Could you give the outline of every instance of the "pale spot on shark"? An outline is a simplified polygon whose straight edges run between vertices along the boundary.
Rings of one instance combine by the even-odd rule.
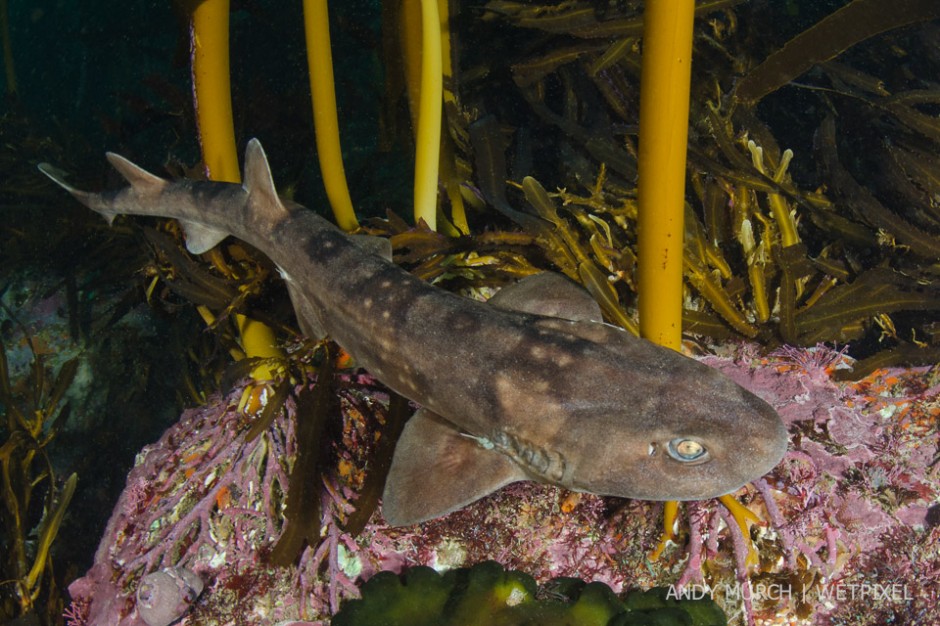
[[[535,380],[531,385],[532,390],[537,393],[545,393],[549,391],[551,387],[551,383],[547,380]]]

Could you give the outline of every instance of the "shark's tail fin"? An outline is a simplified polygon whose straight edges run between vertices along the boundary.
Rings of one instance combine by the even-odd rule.
[[[75,188],[65,181],[66,172],[46,162],[38,164],[38,169],[55,183],[64,189],[80,202],[103,216],[107,221],[110,226],[118,212],[113,210],[110,203],[104,201],[101,194],[87,192]]]
[[[228,236],[232,217],[249,221],[242,226],[249,228],[254,225],[276,223],[289,215],[288,209],[277,195],[267,158],[259,141],[252,138],[246,148],[244,182],[241,186],[225,183],[171,182],[149,172],[121,156],[110,152],[106,155],[109,162],[129,182],[129,187],[117,191],[93,193],[76,189],[66,182],[64,172],[47,163],[40,164],[38,169],[82,203],[105,217],[110,225],[118,213],[175,217],[180,221],[186,236],[186,248],[195,255],[206,252]],[[226,211],[225,219],[220,219],[221,211],[206,211],[205,204],[217,200],[224,209],[233,209],[233,203],[245,203],[247,210],[236,216]],[[206,213],[214,213],[215,217],[210,219]]]
[[[109,152],[105,154],[109,162],[130,184],[138,201],[159,196],[170,183],[138,166],[120,155]],[[42,163],[37,166],[39,170],[83,204],[105,217],[109,225],[120,212],[115,208],[114,199],[114,193],[95,193],[83,191],[75,188],[65,181],[65,172],[47,163]]]

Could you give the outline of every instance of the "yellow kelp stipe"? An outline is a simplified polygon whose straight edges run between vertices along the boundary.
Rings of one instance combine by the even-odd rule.
[[[437,195],[441,134],[443,86],[442,69],[441,26],[437,0],[421,0],[422,48],[421,78],[416,139],[414,198],[414,213],[416,221],[423,219],[432,230],[436,230]]]
[[[645,9],[642,60],[638,166],[638,234],[639,264],[638,300],[641,335],[653,342],[675,349],[681,347],[681,332],[684,211],[693,20],[695,5],[694,0],[677,0],[673,2],[648,2]]]
[[[328,198],[338,225],[347,232],[357,230],[359,226],[352,203],[344,170],[339,130],[330,39],[328,5],[327,0],[304,0],[304,17],[308,64],[312,98],[316,144],[321,173]]]
[[[241,182],[234,133],[234,126],[231,99],[229,57],[229,0],[205,0],[196,6],[192,14],[192,67],[194,104],[203,158],[209,180],[237,183]]]
[[[647,556],[651,561],[655,561],[659,558],[669,542],[675,538],[676,534],[676,522],[678,515],[678,501],[665,501],[663,515],[663,532],[657,547]]]
[[[682,288],[685,184],[693,27],[695,0],[676,0],[672,2],[647,2],[645,7],[641,76],[638,172],[638,302],[640,335],[653,342],[677,350],[681,347]],[[673,535],[677,503],[667,501],[664,534],[653,556],[657,558]]]
[[[747,522],[758,523],[761,521],[759,517],[743,505],[738,502],[732,495],[728,494],[718,498],[721,503],[727,508],[737,524],[742,535],[748,551],[745,563],[748,568],[757,565],[759,562],[757,551],[750,538]]]
[[[229,0],[203,0],[192,12],[192,66],[194,103],[204,163],[209,180],[237,183],[241,182],[236,149],[231,99],[229,60]],[[261,323],[237,314],[236,321],[241,334],[242,347],[248,357],[284,357],[277,345],[273,330]],[[268,365],[260,365],[251,372],[255,380],[264,381],[273,379],[274,373]]]

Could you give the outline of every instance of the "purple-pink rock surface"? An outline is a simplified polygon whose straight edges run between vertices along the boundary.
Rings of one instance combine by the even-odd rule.
[[[932,368],[880,371],[857,383],[835,383],[830,374],[848,366],[851,360],[830,348],[784,349],[763,357],[752,346],[738,345],[701,359],[772,403],[789,426],[792,444],[784,460],[771,474],[735,494],[765,521],[749,530],[758,558],[748,566],[748,545],[723,507],[713,500],[684,506],[678,543],[670,545],[656,563],[646,560],[661,534],[661,504],[604,498],[531,483],[518,483],[449,516],[414,527],[389,528],[377,513],[357,538],[342,532],[342,521],[354,508],[356,494],[384,415],[384,398],[366,378],[348,378],[342,392],[341,441],[335,442],[333,468],[323,475],[321,545],[305,548],[292,568],[271,565],[269,555],[282,530],[287,476],[296,453],[292,400],[264,434],[247,443],[244,434],[251,420],[236,410],[241,390],[189,411],[157,442],[141,451],[102,539],[92,568],[69,587],[73,602],[67,614],[71,624],[143,625],[136,597],[142,578],[166,568],[184,567],[202,579],[206,587],[180,621],[180,625],[326,623],[345,598],[357,597],[359,584],[377,572],[421,564],[443,570],[492,559],[544,581],[561,575],[605,582],[615,590],[678,583],[705,586],[740,623],[831,624],[927,623],[940,594],[940,511],[936,504],[940,482],[937,469],[940,369]]]

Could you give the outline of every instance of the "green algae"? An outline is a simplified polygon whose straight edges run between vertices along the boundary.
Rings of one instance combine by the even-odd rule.
[[[531,576],[515,570],[506,570],[496,562],[488,561],[471,567],[451,570],[441,574],[428,567],[413,567],[401,576],[388,572],[379,573],[362,586],[362,599],[347,601],[332,620],[332,626],[442,626],[503,626],[520,625],[565,626],[723,626],[728,622],[720,608],[711,599],[681,600],[670,598],[666,588],[631,592],[622,600],[605,584],[598,582],[587,583],[576,578],[559,578],[539,586]]]

